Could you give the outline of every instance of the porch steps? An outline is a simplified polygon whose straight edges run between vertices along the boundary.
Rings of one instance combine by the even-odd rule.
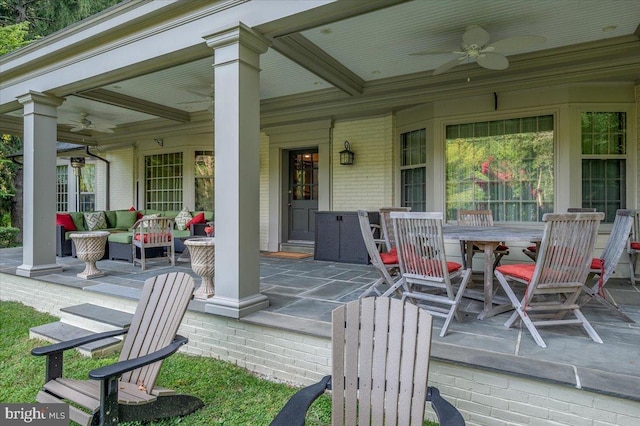
[[[86,303],[61,309],[60,321],[30,328],[30,337],[42,339],[54,343],[70,340],[99,332],[128,328],[134,314]],[[110,338],[80,346],[77,350],[83,355],[90,357],[104,356],[119,350],[122,345],[122,338]]]
[[[286,252],[305,253],[310,254],[314,254],[314,247],[315,245],[313,241],[301,241],[303,240],[298,241],[292,241],[282,242],[280,245],[280,250]]]

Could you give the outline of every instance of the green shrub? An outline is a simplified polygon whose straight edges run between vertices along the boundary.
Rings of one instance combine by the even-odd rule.
[[[18,238],[20,232],[19,228],[11,227],[0,227],[0,248],[14,247],[20,245]]]

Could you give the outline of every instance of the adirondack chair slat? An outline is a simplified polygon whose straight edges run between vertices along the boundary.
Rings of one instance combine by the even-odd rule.
[[[41,393],[49,395],[42,398],[71,402],[88,409],[91,424],[116,424],[121,421],[148,421],[161,418],[189,414],[203,406],[202,401],[192,396],[176,394],[172,391],[164,388],[154,389],[157,376],[163,359],[177,351],[188,340],[176,334],[194,290],[194,280],[186,273],[170,273],[147,279],[123,345],[123,349],[117,364],[96,369],[89,373],[90,380],[77,380],[50,376]],[[46,355],[49,363],[55,362],[60,364],[58,371],[62,372],[63,350],[59,346],[36,348],[31,352],[35,355]],[[152,362],[144,366],[138,359],[144,356]],[[85,342],[79,342],[74,345],[65,345],[64,350],[79,346]],[[86,424],[86,417],[76,414],[81,423]],[[132,367],[122,368],[124,361]]]
[[[69,419],[82,426],[90,426],[93,418],[93,415],[87,413],[73,406],[69,405]],[[41,390],[37,395],[36,400],[41,403],[60,403],[60,400],[52,395]]]

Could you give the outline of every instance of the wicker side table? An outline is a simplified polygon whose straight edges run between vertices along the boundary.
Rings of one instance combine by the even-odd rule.
[[[85,262],[85,270],[81,273],[77,274],[77,278],[89,279],[106,275],[96,267],[96,262],[101,259],[104,255],[107,239],[110,234],[108,231],[91,231],[93,232],[73,233],[69,236],[75,244],[77,257]]]
[[[192,270],[202,278],[202,282],[200,286],[194,293],[194,297],[200,299],[206,299],[214,295],[215,253],[215,238],[209,237],[199,237],[185,240],[185,244],[189,250]]]

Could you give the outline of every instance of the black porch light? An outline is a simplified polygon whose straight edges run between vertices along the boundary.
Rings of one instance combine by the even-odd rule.
[[[355,154],[350,149],[350,145],[348,141],[345,141],[344,144],[345,149],[339,153],[340,155],[340,164],[343,165],[353,165],[354,161],[354,158]]]

